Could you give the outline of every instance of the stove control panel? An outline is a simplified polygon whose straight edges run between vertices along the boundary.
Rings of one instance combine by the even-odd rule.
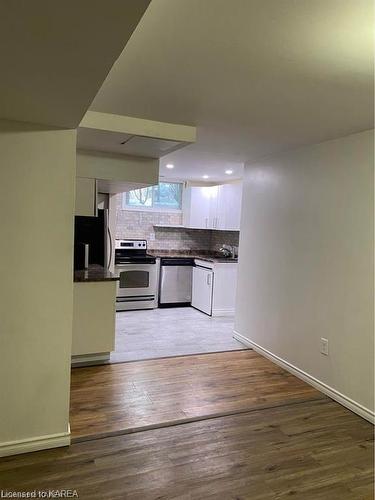
[[[134,250],[147,250],[147,241],[145,240],[115,240],[115,249]]]

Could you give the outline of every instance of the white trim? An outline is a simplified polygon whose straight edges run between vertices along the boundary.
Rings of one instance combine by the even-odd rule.
[[[47,449],[59,447],[69,446],[71,442],[70,433],[70,427],[67,432],[36,437],[23,440],[19,440],[2,443],[0,443],[0,457],[2,457],[32,452]]]
[[[126,208],[121,208],[122,211],[137,212],[159,213],[165,214],[166,213],[176,214],[180,214],[184,211],[181,209],[164,208],[144,207],[130,206],[126,206]],[[126,193],[121,193],[124,194]]]
[[[233,308],[229,309],[229,308],[227,309],[212,309],[212,317],[232,316],[234,316],[235,312],[235,309]]]
[[[71,365],[73,366],[77,366],[83,364],[96,363],[94,364],[108,362],[110,359],[110,355],[109,351],[104,353],[97,353],[81,355],[73,355],[71,359]]]
[[[321,381],[285,360],[262,347],[258,344],[250,340],[234,330],[233,331],[233,337],[245,345],[255,350],[294,375],[303,380],[328,396],[339,403],[373,424],[375,423],[375,413],[369,409]]]

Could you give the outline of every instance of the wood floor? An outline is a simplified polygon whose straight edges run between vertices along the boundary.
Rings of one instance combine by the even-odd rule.
[[[320,400],[254,411],[247,413],[74,444],[69,448],[52,450],[0,459],[0,489],[22,491],[76,488],[80,499],[101,500],[154,500],[158,499],[203,500],[280,500],[292,498],[302,500],[373,500],[372,484],[373,478],[372,425],[329,399]]]
[[[73,440],[78,441],[94,437],[101,437],[202,419],[219,415],[225,415],[282,405],[295,404],[308,401],[327,399],[324,395],[263,357],[251,350],[239,351],[162,359],[73,369],[71,387],[71,409],[70,422]]]

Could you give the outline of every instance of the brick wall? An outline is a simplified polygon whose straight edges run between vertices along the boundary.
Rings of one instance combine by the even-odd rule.
[[[235,231],[220,231],[202,230],[179,228],[158,228],[153,225],[178,225],[182,224],[182,213],[177,212],[125,210],[122,209],[122,194],[116,196],[117,213],[116,214],[116,239],[147,239],[149,249],[158,250],[194,250],[217,251],[222,244],[234,245],[238,246],[239,232]]]

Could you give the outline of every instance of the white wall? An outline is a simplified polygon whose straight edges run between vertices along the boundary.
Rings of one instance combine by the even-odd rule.
[[[240,256],[235,329],[238,333],[373,412],[373,343],[374,339],[373,318],[373,130],[360,133],[275,156],[246,167],[240,242]],[[320,337],[329,339],[329,358],[320,353]]]
[[[60,130],[18,122],[0,121],[0,202],[1,224],[0,255],[0,361],[0,454],[10,454],[31,449],[30,440],[36,439],[36,447],[56,446],[67,442],[68,427],[73,284],[72,271],[74,197],[76,132],[72,130]]]
[[[149,185],[157,184],[159,179],[159,159],[120,155],[91,151],[77,151],[77,177],[89,177],[101,180],[115,180],[119,182],[131,183]]]

